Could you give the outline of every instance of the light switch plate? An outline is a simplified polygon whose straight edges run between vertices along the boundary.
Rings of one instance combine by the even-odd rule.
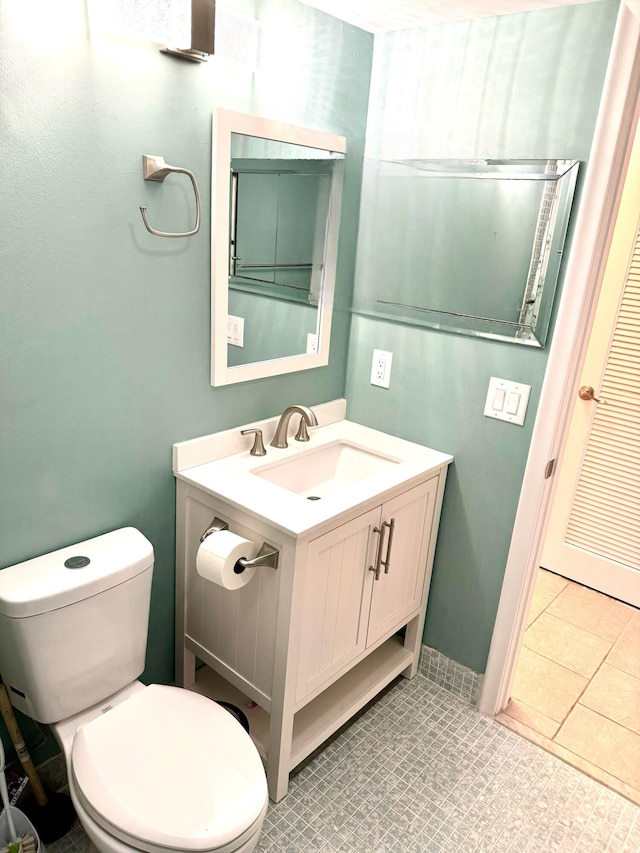
[[[531,387],[522,383],[491,377],[485,404],[484,416],[502,420],[522,426],[524,423]]]
[[[228,315],[227,320],[227,343],[234,346],[243,347],[244,329],[244,318],[232,315]]]

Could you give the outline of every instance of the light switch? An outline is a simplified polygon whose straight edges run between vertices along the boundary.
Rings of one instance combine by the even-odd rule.
[[[505,398],[506,394],[505,390],[501,388],[497,388],[494,395],[492,407],[494,411],[502,411],[504,408]]]
[[[510,392],[507,398],[506,413],[513,415],[517,415],[520,402],[520,394],[516,392]]]
[[[485,403],[484,416],[499,419],[522,426],[524,422],[531,386],[508,380],[491,377]]]

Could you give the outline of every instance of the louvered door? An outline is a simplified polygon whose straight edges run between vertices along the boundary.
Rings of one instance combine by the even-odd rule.
[[[542,559],[545,568],[634,605],[640,607],[640,143],[637,137],[615,228],[580,384],[576,391],[576,404],[565,449],[561,458],[556,491]]]

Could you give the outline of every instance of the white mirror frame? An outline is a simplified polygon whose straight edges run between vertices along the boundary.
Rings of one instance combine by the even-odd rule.
[[[318,308],[318,352],[229,367],[227,353],[227,331],[229,276],[229,223],[231,144],[232,133],[256,137],[344,154],[346,150],[345,137],[226,110],[218,109],[213,112],[211,291],[211,384],[216,387],[328,365],[342,190],[342,169],[336,169],[332,182],[326,239],[323,282]]]

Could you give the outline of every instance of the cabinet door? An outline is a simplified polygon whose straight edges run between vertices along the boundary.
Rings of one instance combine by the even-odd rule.
[[[371,531],[381,521],[379,507],[310,542],[304,573],[301,622],[301,637],[296,685],[296,704],[330,681],[365,649],[368,613],[374,574],[367,569],[374,559],[372,551],[375,547],[377,538]]]
[[[385,503],[382,508],[382,534],[384,538],[382,545],[382,566],[378,579],[374,581],[367,641],[368,646],[402,626],[420,608],[425,581],[428,547],[438,481],[436,477]]]

